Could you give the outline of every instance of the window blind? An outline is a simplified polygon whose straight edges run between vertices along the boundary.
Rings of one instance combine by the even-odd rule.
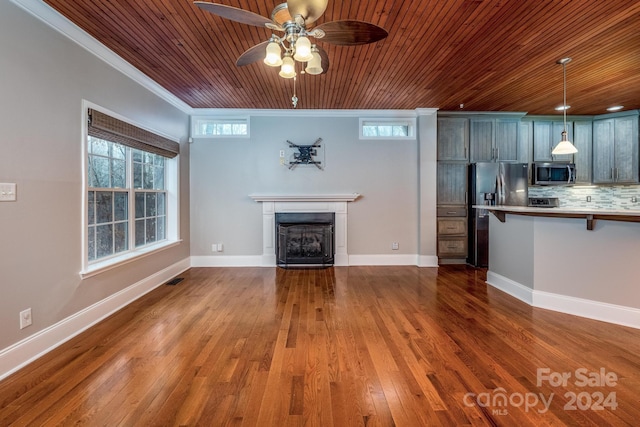
[[[179,144],[176,142],[130,124],[93,109],[89,109],[88,114],[89,118],[88,133],[91,136],[119,143],[129,147],[153,153],[169,158],[175,158],[179,153]]]

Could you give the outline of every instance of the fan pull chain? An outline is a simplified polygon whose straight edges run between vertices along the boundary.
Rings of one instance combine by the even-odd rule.
[[[292,101],[293,108],[297,108],[298,98],[296,95],[296,85],[297,75],[294,75],[293,79],[294,83],[294,88],[293,92]]]

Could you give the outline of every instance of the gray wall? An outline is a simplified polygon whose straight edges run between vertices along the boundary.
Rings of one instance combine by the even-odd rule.
[[[250,122],[250,139],[196,139],[191,146],[191,256],[213,256],[210,244],[223,242],[225,256],[262,255],[262,207],[247,196],[253,193],[312,194],[359,193],[363,196],[348,206],[348,251],[350,255],[384,255],[418,254],[419,226],[419,176],[420,160],[417,140],[360,140],[358,136],[359,117],[285,117],[254,116]],[[320,137],[324,139],[325,165],[322,171],[312,166],[297,167],[290,171],[279,163],[279,151],[288,148],[286,140],[305,145],[310,144]],[[435,154],[435,139],[426,143]],[[399,250],[392,251],[391,242],[399,242]],[[429,195],[434,195],[436,190],[425,188]],[[435,178],[430,182],[435,187]]]
[[[0,349],[5,348],[189,256],[189,146],[181,143],[181,217],[180,232],[184,242],[180,245],[82,281],[79,275],[83,253],[81,241],[83,207],[82,203],[81,102],[85,99],[152,129],[185,140],[188,134],[188,116],[119,72],[10,2],[1,1],[0,9],[0,182],[16,182],[18,189],[18,201],[0,204]],[[33,309],[33,326],[19,331],[19,311],[28,307]]]

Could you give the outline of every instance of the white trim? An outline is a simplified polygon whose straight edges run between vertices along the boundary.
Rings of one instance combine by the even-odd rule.
[[[550,310],[572,315],[640,329],[640,309],[606,303],[575,297],[534,290],[496,273],[488,271],[486,283],[534,307]]]
[[[345,266],[417,266],[418,255],[413,254],[392,255],[388,254],[351,255],[345,254],[335,254],[334,259],[334,266],[338,267]],[[275,253],[272,257],[267,258],[263,255],[227,256],[214,255],[212,256],[191,256],[191,267],[276,267]],[[437,267],[437,257],[425,257],[428,261],[423,265],[419,267]]]
[[[188,257],[158,272],[62,320],[0,351],[0,380],[8,376],[57,347],[159,286],[165,283],[170,279],[187,270],[191,266]]]
[[[365,254],[363,255],[356,254],[352,255],[349,255],[349,265],[352,266],[417,266],[418,258],[417,254],[400,254],[396,255],[390,254]]]
[[[486,283],[518,299],[530,305],[533,303],[533,289],[525,286],[506,277],[488,270],[487,275]]]
[[[141,248],[135,248],[133,244],[134,235],[130,233],[129,247],[134,248],[101,260],[89,262],[87,254],[88,240],[87,230],[88,226],[88,218],[87,195],[88,191],[87,172],[88,165],[87,161],[88,153],[87,149],[88,133],[88,109],[93,109],[125,122],[179,143],[179,138],[168,135],[138,123],[83,98],[81,102],[82,112],[81,146],[82,158],[82,216],[83,220],[81,236],[81,242],[83,250],[82,265],[80,275],[82,279],[90,277],[148,255],[175,246],[181,242],[180,233],[180,155],[165,161],[165,178],[166,206],[167,210],[166,239],[160,242]],[[130,193],[129,208],[130,215],[133,215],[132,202],[135,192],[131,185],[132,176],[127,179],[127,189]],[[129,231],[133,230],[134,218],[129,218]],[[127,155],[127,169],[131,167],[131,158]]]
[[[178,239],[177,241],[164,241],[158,244],[140,249],[132,252],[128,252],[122,255],[107,259],[107,260],[89,265],[86,269],[80,272],[81,279],[86,279],[107,271],[151,255],[178,245],[183,241]]]
[[[275,254],[274,257],[274,261],[272,265],[263,265],[263,257],[260,255],[248,256],[191,256],[191,266],[194,267],[262,267],[275,266]]]
[[[640,329],[640,309],[636,308],[617,305],[569,296],[555,294],[542,291],[533,291],[533,306],[568,314]]]
[[[241,116],[226,116],[222,117],[202,116],[191,116],[190,136],[193,139],[220,139],[224,138],[237,139],[250,139],[250,116],[246,115]],[[246,134],[199,134],[199,128],[202,121],[214,124],[244,124],[246,127]]]
[[[199,116],[236,117],[246,115],[255,117],[264,116],[268,117],[272,116],[279,117],[311,117],[315,118],[322,117],[360,117],[364,116],[377,118],[380,117],[396,119],[401,118],[414,118],[418,115],[417,110],[337,110],[296,109],[294,110],[270,109],[223,109],[195,108],[190,113]],[[430,111],[432,110],[420,109],[421,114],[425,111]]]
[[[349,194],[330,194],[324,195],[320,194],[314,195],[307,194],[301,195],[288,195],[266,194],[251,194],[248,196],[257,202],[352,202],[357,199],[360,195],[359,193],[353,193]]]
[[[438,256],[432,255],[419,255],[418,258],[418,267],[438,267],[439,265],[439,260]]]
[[[115,53],[41,0],[9,0],[59,33],[63,35],[120,72],[175,107],[188,114],[192,113],[193,108],[189,106]]]
[[[359,117],[359,140],[416,140],[416,134],[417,122],[415,116],[403,118],[401,117],[393,117],[385,116],[381,117]],[[407,136],[365,136],[363,130],[365,126],[407,126]]]

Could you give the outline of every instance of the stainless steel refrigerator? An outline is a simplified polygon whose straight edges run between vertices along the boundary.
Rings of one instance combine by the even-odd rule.
[[[524,163],[494,163],[484,162],[470,164],[468,172],[469,185],[468,189],[470,197],[468,198],[469,206],[468,254],[467,263],[477,267],[487,267],[489,258],[489,210],[478,208],[473,208],[474,205],[495,205],[528,206],[528,165]]]

